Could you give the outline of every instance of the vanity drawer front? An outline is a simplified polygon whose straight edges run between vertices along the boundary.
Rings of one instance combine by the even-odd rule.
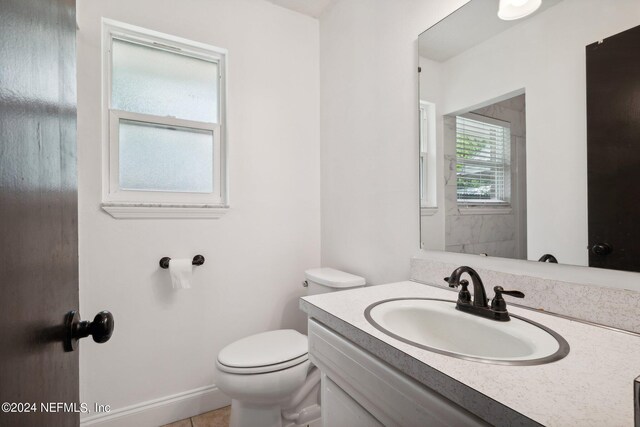
[[[311,360],[327,377],[385,426],[399,426],[403,427],[418,426],[478,426],[488,425],[464,409],[445,398],[438,393],[423,386],[350,342],[341,336],[310,318],[309,323],[309,344]],[[334,427],[327,423],[325,427]]]

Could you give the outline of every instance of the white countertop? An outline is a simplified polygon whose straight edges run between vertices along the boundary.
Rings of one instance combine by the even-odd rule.
[[[376,340],[363,340],[365,349],[379,355],[390,348],[399,350],[417,363],[433,368],[534,421],[547,426],[634,426],[634,408],[633,391],[634,379],[640,375],[640,337],[630,334],[511,306],[509,312],[532,320],[546,326],[563,336],[570,346],[570,353],[563,359],[549,364],[530,366],[515,366],[495,365],[464,360],[428,351],[397,340],[376,329],[365,319],[364,311],[370,304],[386,299],[406,297],[456,299],[457,294],[444,289],[409,281],[401,282],[332,293],[304,297],[300,307],[312,317],[318,309],[330,318],[337,318]],[[393,358],[383,358],[401,371],[411,375],[404,361],[394,364]],[[423,378],[415,378],[429,386]],[[505,297],[508,305],[512,299]]]

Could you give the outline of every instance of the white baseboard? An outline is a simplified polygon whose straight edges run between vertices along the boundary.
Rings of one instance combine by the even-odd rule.
[[[175,394],[114,410],[108,413],[93,415],[81,418],[80,427],[89,426],[112,427],[156,427],[220,408],[230,404],[230,399],[221,392],[215,385],[211,385]]]

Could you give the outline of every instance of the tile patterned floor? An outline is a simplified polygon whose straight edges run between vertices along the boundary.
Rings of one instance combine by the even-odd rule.
[[[229,427],[230,406],[229,406],[186,419],[162,426],[165,427]]]

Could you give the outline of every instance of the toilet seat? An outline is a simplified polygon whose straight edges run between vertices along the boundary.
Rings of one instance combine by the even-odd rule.
[[[217,366],[223,372],[242,375],[270,373],[290,368],[308,361],[308,341],[306,336],[294,330],[288,330],[278,330],[265,332],[247,337],[230,344],[221,350],[218,355]]]
[[[224,372],[241,375],[258,374],[270,373],[290,368],[298,365],[308,360],[308,353],[298,357],[281,363],[263,366],[249,367],[232,367],[222,364],[218,359],[217,364],[219,370]]]

